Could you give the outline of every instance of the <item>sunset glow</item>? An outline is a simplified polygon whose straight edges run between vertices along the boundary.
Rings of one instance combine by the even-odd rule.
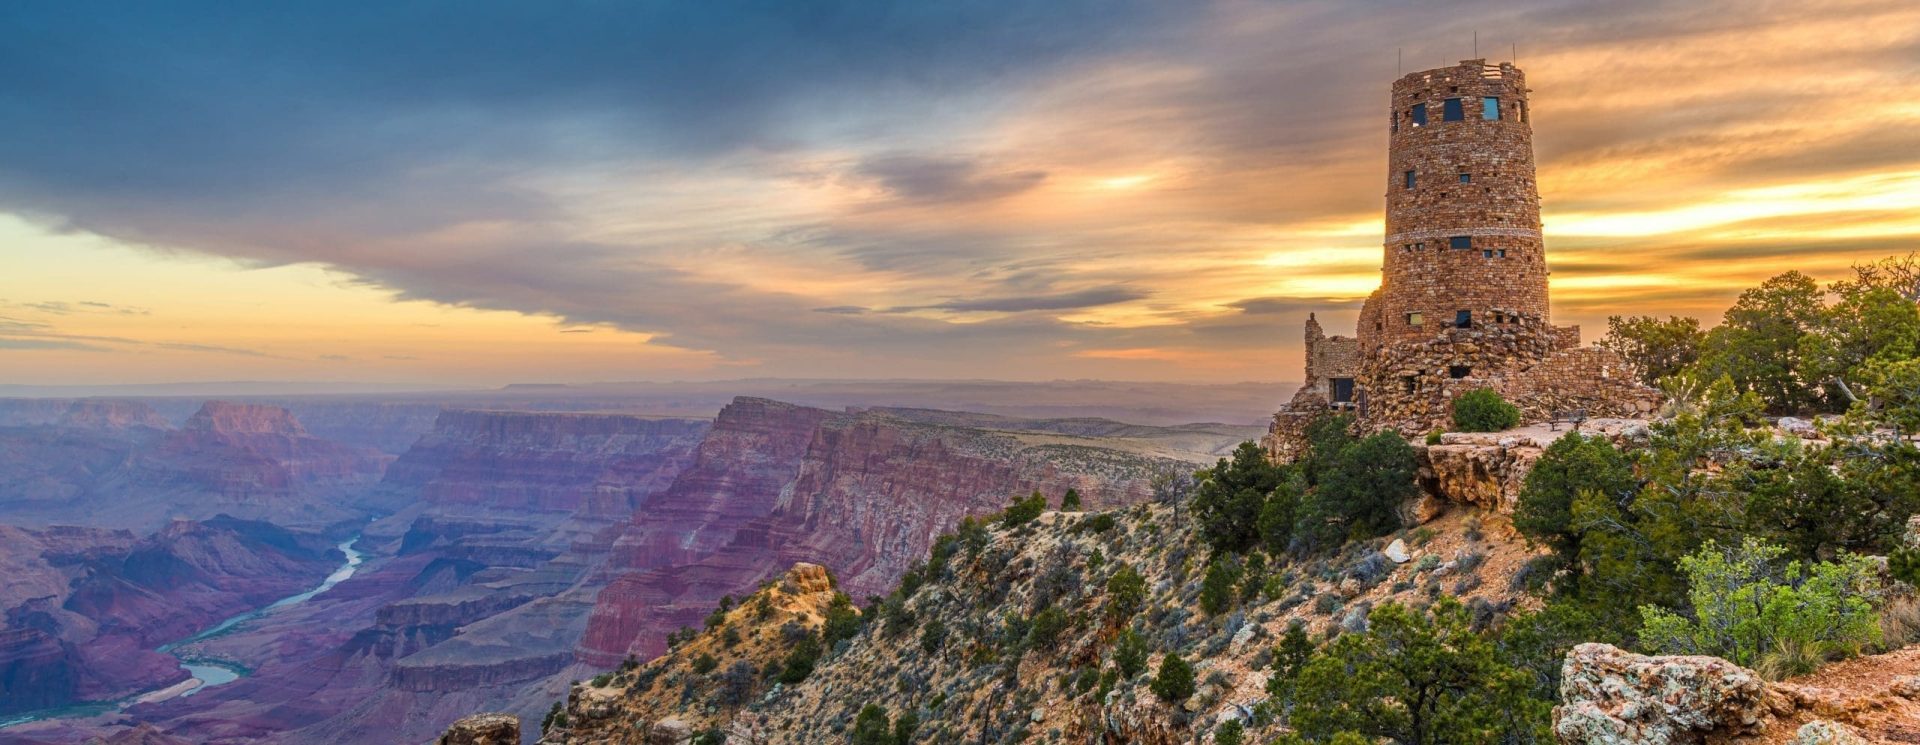
[[[124,17],[99,30],[55,10],[6,9],[10,27],[37,29],[0,94],[0,382],[48,384],[234,379],[399,382],[450,385],[757,376],[1294,380],[1300,372],[1300,321],[1315,311],[1331,333],[1349,333],[1360,301],[1379,283],[1388,87],[1397,70],[1446,65],[1480,52],[1527,69],[1557,323],[1580,323],[1594,339],[1610,314],[1690,314],[1710,323],[1738,291],[1787,268],[1837,280],[1851,264],[1920,249],[1920,9],[1906,1],[1839,0],[1779,5],[1693,3],[1402,8],[1389,16],[1346,4],[1201,3],[1121,11],[1068,9],[1044,39],[993,18],[958,32],[910,26],[885,33],[929,36],[908,56],[851,30],[847,39],[794,36],[795,20],[770,12],[758,31],[699,27],[685,43],[765,48],[755,64],[693,74],[620,56],[658,30],[592,36],[570,57],[512,60],[478,47],[421,65],[402,25],[363,59],[347,43],[382,18],[309,24],[268,13],[234,20],[251,42],[201,35],[191,14]],[[476,47],[522,23],[505,10],[474,21]],[[407,97],[368,81],[409,75]],[[262,58],[251,45],[287,42],[286,52]]]

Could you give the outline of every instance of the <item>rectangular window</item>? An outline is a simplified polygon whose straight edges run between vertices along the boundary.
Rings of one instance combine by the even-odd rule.
[[[1483,97],[1483,119],[1492,121],[1500,119],[1500,100],[1496,97]]]
[[[1470,236],[1454,236],[1449,238],[1449,246],[1453,249],[1472,249],[1472,242]]]
[[[1424,251],[1424,242],[1421,243],[1414,243],[1414,251]]]
[[[1390,132],[1397,133],[1399,128],[1399,118],[1396,112],[1390,110]]]
[[[1416,171],[1410,170],[1404,172],[1404,187],[1410,190],[1415,188],[1416,180]]]
[[[1416,392],[1418,385],[1417,378],[1412,376],[1404,376],[1402,380],[1405,392],[1410,393]]]
[[[1427,125],[1427,118],[1426,107],[1424,103],[1414,104],[1410,110],[1411,123],[1415,128]]]
[[[1330,378],[1332,398],[1333,403],[1349,403],[1353,401],[1354,383],[1354,378]]]
[[[1462,172],[1458,174],[1458,179],[1460,183],[1471,183],[1471,174],[1467,172]]]
[[[1409,326],[1418,327],[1424,325],[1424,320],[1422,312],[1411,312],[1406,315],[1406,321]]]
[[[1507,256],[1507,249],[1499,249],[1497,252],[1498,257],[1503,258]]]
[[[1483,258],[1490,258],[1494,257],[1494,250],[1483,250]]]
[[[1460,328],[1471,328],[1472,325],[1471,310],[1460,310],[1456,312],[1455,327]]]
[[[1443,121],[1464,121],[1464,111],[1462,99],[1458,98],[1446,98],[1443,103]]]
[[[1471,375],[1471,368],[1464,366],[1449,366],[1449,376],[1454,379],[1462,379]]]

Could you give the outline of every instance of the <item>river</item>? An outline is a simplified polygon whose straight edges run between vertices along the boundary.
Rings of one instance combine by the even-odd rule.
[[[261,617],[282,608],[298,604],[325,592],[354,575],[365,556],[352,546],[360,536],[354,535],[336,546],[345,556],[345,562],[316,586],[306,591],[280,599],[264,607],[235,615],[191,636],[161,645],[154,651],[173,655],[191,676],[188,680],[158,689],[143,692],[110,702],[98,702],[10,715],[0,715],[0,728],[46,719],[104,714],[132,704],[189,696],[209,688],[233,682],[249,673],[245,667],[218,660],[184,656],[172,651],[181,646],[215,637],[228,632],[244,622]]]

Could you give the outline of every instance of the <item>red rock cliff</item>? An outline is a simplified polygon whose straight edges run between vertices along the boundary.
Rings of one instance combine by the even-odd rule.
[[[841,414],[755,399],[740,399],[721,414],[695,465],[639,513],[616,553],[613,569],[625,571],[601,591],[578,654],[583,663],[610,668],[631,653],[646,659],[662,652],[664,635],[684,625],[696,625],[723,594],[745,595],[759,581],[798,561],[816,562],[831,568],[856,598],[891,587],[911,562],[923,556],[934,538],[967,515],[997,511],[1014,496],[1040,490],[1055,499],[1068,488],[1078,489],[1094,505],[1126,504],[1146,498],[1152,469],[1167,462],[1103,445],[1099,441],[1047,433],[1018,433],[914,422],[882,412]]]

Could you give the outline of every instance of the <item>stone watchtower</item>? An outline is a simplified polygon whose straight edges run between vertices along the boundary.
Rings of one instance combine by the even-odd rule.
[[[1510,317],[1528,316],[1545,326],[1548,321],[1548,286],[1524,74],[1510,63],[1495,65],[1471,59],[1455,66],[1407,74],[1392,84],[1383,271],[1381,289],[1368,303],[1357,330],[1363,347],[1370,350],[1395,341],[1428,339],[1439,330],[1507,322]]]
[[[1312,315],[1307,322],[1305,384],[1276,416],[1264,443],[1275,459],[1291,459],[1304,447],[1304,427],[1315,418],[1337,410],[1355,413],[1362,431],[1393,430],[1411,436],[1448,426],[1453,400],[1468,390],[1489,387],[1519,406],[1530,422],[1569,412],[1598,416],[1642,416],[1657,402],[1657,393],[1633,381],[1622,360],[1603,350],[1579,347],[1579,327],[1550,325],[1548,275],[1535,174],[1528,95],[1524,74],[1514,64],[1467,60],[1457,65],[1404,75],[1391,86],[1384,250],[1381,286],[1363,303],[1354,337],[1326,336]]]

